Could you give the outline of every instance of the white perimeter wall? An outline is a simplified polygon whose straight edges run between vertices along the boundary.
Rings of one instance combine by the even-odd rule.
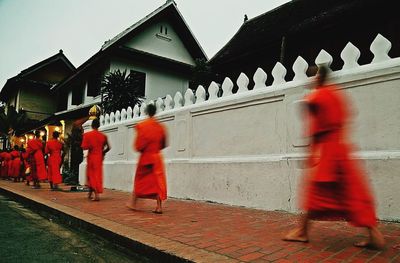
[[[274,84],[269,87],[265,87],[266,74],[259,68],[254,77],[256,88],[252,90],[247,90],[248,79],[244,74],[238,79],[239,93],[230,95],[232,84],[229,79],[224,80],[222,97],[216,97],[217,86],[213,82],[208,89],[211,95],[207,101],[203,101],[205,90],[199,87],[195,96],[188,90],[183,97],[180,93],[175,94],[174,101],[170,95],[164,100],[159,99],[156,103],[159,109],[158,118],[167,127],[169,135],[169,147],[164,150],[168,183],[168,195],[172,197],[211,201],[228,204],[271,210],[297,211],[299,194],[298,183],[304,171],[300,165],[303,158],[307,143],[303,136],[302,121],[299,114],[299,100],[304,97],[312,80],[304,75],[307,68],[306,62],[299,58],[293,67],[296,76],[293,81],[285,82],[286,69],[278,63],[272,73]],[[359,149],[356,156],[363,164],[371,181],[377,201],[378,214],[381,219],[400,220],[400,59],[390,59],[387,55],[388,50],[372,50],[376,57],[370,65],[358,66],[353,55],[358,50],[354,47],[343,56],[344,69],[333,73],[333,81],[339,84],[349,96],[355,115],[352,130],[352,139]],[[143,119],[142,106],[101,116],[102,130],[108,136],[112,149],[107,155],[104,164],[104,187],[128,191],[132,191],[132,183],[138,155],[132,148],[134,136],[134,124]],[[333,59],[322,51],[316,60],[317,64],[330,64]],[[85,163],[82,163],[80,172],[81,183],[84,182]],[[375,41],[388,41],[378,36]]]

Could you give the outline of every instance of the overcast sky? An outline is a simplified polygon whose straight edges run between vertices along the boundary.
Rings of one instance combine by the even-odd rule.
[[[0,89],[4,86],[7,79],[17,75],[20,71],[57,53],[62,48],[64,53],[76,67],[80,65],[100,49],[101,45],[163,4],[166,0],[10,0],[0,0]],[[289,0],[176,0],[177,6],[190,28],[208,56],[210,58],[227,43],[237,31],[243,22],[244,13],[250,19],[268,11],[288,1]]]

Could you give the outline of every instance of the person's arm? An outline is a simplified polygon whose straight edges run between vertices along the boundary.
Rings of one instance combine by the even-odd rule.
[[[137,151],[142,152],[145,150],[147,143],[143,135],[139,126],[137,124],[136,129],[136,137],[134,145],[134,149]]]
[[[108,140],[107,136],[106,139],[103,149],[104,147],[103,151],[103,155],[105,155],[111,148],[111,147],[108,141]]]
[[[89,148],[89,143],[87,139],[87,135],[86,137],[85,134],[81,137],[83,137],[82,139],[81,148],[84,150],[88,150]]]
[[[163,135],[161,143],[161,149],[163,149],[167,147],[168,146],[167,137],[167,133],[165,127],[163,127]]]

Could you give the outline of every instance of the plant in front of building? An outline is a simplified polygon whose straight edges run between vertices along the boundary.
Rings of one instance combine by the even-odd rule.
[[[19,133],[18,132],[22,130],[27,126],[28,122],[28,120],[26,112],[22,110],[18,111],[17,112],[14,106],[10,106],[6,109],[5,105],[3,103],[0,107],[0,136],[2,137],[3,141],[10,140],[11,136],[12,136]],[[3,149],[6,145],[7,144],[3,144]]]
[[[133,108],[136,103],[140,105],[144,98],[141,91],[143,87],[143,83],[135,76],[136,72],[132,71],[128,75],[126,70],[122,71],[118,69],[109,73],[105,75],[102,81],[101,86],[102,108],[104,113],[108,113],[123,109],[123,108],[127,109],[129,106]]]
[[[65,141],[64,147],[64,152],[68,154],[68,158],[64,158],[63,169],[63,175],[62,173],[64,183],[70,185],[79,185],[79,166],[83,159],[83,152],[81,146],[83,130],[81,124],[82,121],[78,120],[73,126],[71,132],[67,134]]]

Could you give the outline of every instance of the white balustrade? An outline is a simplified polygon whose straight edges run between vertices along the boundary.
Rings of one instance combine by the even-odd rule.
[[[349,69],[354,68],[359,66],[358,61],[358,60],[360,57],[360,50],[350,42],[348,42],[344,49],[342,51],[340,55],[344,63],[342,69]]]
[[[131,107],[129,106],[127,109],[127,120],[129,120],[133,118],[133,111]]]
[[[209,94],[209,98],[207,99],[211,100],[209,101],[214,100],[218,98],[219,85],[216,82],[212,81],[209,86],[208,89]]]
[[[224,97],[232,95],[232,90],[234,85],[232,81],[229,77],[226,77],[223,82],[222,87],[223,92],[222,97]]]
[[[183,99],[182,95],[179,91],[175,94],[174,99],[174,104],[175,102],[174,108],[181,108],[183,105]]]
[[[332,64],[333,60],[332,56],[326,51],[323,49],[322,49],[317,56],[315,60],[315,64],[319,67],[324,66],[330,69],[330,65]]]
[[[204,102],[206,99],[206,92],[205,88],[201,85],[200,84],[196,90],[196,103],[195,101],[196,105],[198,103]]]
[[[242,72],[239,76],[237,80],[238,89],[237,93],[240,93],[248,91],[249,77],[248,79],[247,75]]]
[[[121,111],[121,121],[123,121],[127,119],[127,113],[125,108],[124,107]]]
[[[158,98],[156,102],[157,113],[159,113],[163,111],[164,109],[164,102],[162,98]]]
[[[115,122],[120,122],[121,120],[121,114],[119,110],[117,110],[115,114]]]
[[[140,106],[137,104],[136,104],[133,109],[133,118],[136,118],[140,116]]]
[[[266,88],[266,84],[265,84],[267,80],[268,75],[267,74],[262,68],[257,68],[257,69],[253,77],[254,82],[255,84],[254,89],[261,89]]]
[[[110,124],[111,124],[115,123],[115,114],[116,113],[112,112],[110,114]]]
[[[374,59],[373,57],[372,63],[376,63],[384,61],[391,59],[390,58],[388,54],[392,46],[391,42],[380,34],[379,33],[373,41],[370,47],[371,52],[374,54]]]
[[[145,104],[147,103],[143,102],[142,103],[140,106],[140,117],[143,117],[147,115],[146,110],[147,105]]]
[[[173,109],[173,101],[172,97],[168,94],[165,99],[164,103],[165,105],[165,109],[163,110],[169,110]]]
[[[186,106],[194,104],[194,94],[192,90],[191,89],[187,89],[185,93],[185,101],[184,106]]]
[[[272,75],[274,80],[272,84],[272,86],[282,84],[286,82],[285,79],[285,75],[286,77],[287,72],[286,68],[279,62],[277,62],[274,67],[272,71]]]
[[[306,73],[308,69],[308,64],[305,59],[300,56],[298,56],[294,63],[292,67],[293,71],[295,74],[293,81],[301,81],[307,79],[307,75]]]

